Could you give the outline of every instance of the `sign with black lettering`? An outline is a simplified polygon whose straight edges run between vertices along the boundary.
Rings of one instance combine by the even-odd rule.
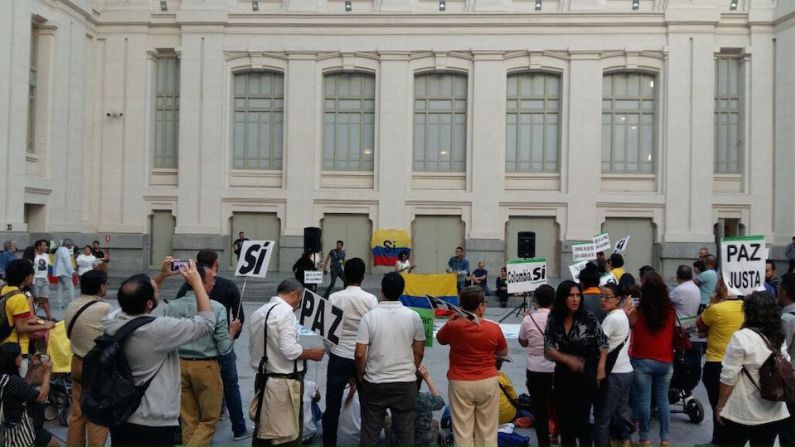
[[[314,270],[305,270],[304,273],[304,284],[321,284],[323,281],[323,272]]]
[[[235,276],[243,276],[265,278],[267,274],[270,257],[273,251],[274,241],[243,241],[239,258],[235,272]]]
[[[621,253],[625,251],[627,249],[628,243],[630,239],[630,235],[628,235],[618,241],[615,246],[614,253]]]
[[[755,291],[764,291],[765,267],[767,256],[767,249],[763,235],[749,236],[722,238],[721,243],[721,268],[723,279],[730,293],[743,296],[748,295]]]
[[[545,258],[532,258],[530,259],[518,259],[508,261],[506,265],[507,269],[507,273],[508,293],[520,293],[533,291],[540,285],[547,283],[547,268]]]
[[[343,316],[343,309],[333,306],[329,301],[305,288],[300,308],[299,324],[335,345],[339,344],[339,339],[342,326]]]
[[[603,233],[594,236],[593,238],[594,250],[597,252],[603,252],[609,250],[611,247],[609,235],[608,233]]]
[[[571,246],[572,250],[572,257],[574,262],[582,261],[586,261],[596,259],[596,251],[593,242],[589,243],[574,244]]]

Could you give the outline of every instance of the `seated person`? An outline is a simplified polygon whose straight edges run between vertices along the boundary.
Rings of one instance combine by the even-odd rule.
[[[519,408],[519,402],[518,397],[511,380],[501,369],[504,359],[496,358],[496,367],[498,371],[498,380],[500,388],[499,417],[499,424],[503,424],[511,422],[518,418],[532,416],[529,412]]]
[[[426,382],[429,392],[418,392],[415,414],[415,446],[432,446],[437,443],[439,428],[439,423],[433,419],[433,411],[437,411],[444,408],[445,403],[438,390],[435,386],[431,379],[430,372],[426,365],[422,364],[418,369],[418,373],[422,379],[417,380],[419,390],[422,385],[422,381]]]
[[[470,277],[470,281],[471,285],[475,285],[479,286],[483,289],[485,296],[491,295],[491,291],[488,286],[487,281],[488,271],[484,269],[485,265],[483,261],[478,261],[478,268],[473,271]]]
[[[506,267],[502,267],[500,271],[500,276],[496,280],[496,288],[495,295],[499,298],[500,306],[504,308],[507,307],[508,299],[509,297],[507,279],[507,272]]]

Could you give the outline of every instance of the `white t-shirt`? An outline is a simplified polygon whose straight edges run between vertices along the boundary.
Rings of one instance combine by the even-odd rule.
[[[616,309],[607,314],[601,325],[604,333],[608,338],[610,352],[622,343],[624,344],[619,353],[615,365],[610,373],[628,373],[633,371],[628,354],[629,340],[627,339],[630,329],[628,318],[622,309]]]
[[[76,262],[78,269],[78,275],[81,275],[88,271],[92,270],[98,263],[97,258],[93,255],[89,255],[81,254],[77,257]]]
[[[415,382],[416,378],[416,367],[414,362],[413,345],[414,341],[422,341],[426,339],[422,323],[418,314],[412,310],[403,306],[399,301],[382,301],[376,308],[369,312],[362,318],[356,339],[357,343],[369,345],[367,353],[364,379],[371,383]]]
[[[34,278],[48,278],[48,270],[50,263],[49,255],[46,252],[41,254],[37,254],[34,259],[34,267],[35,271]]]
[[[678,315],[683,316],[690,316],[698,314],[698,309],[701,303],[701,293],[699,288],[692,280],[681,283],[670,292],[670,298]]]
[[[337,356],[353,360],[356,342],[356,335],[362,318],[365,314],[378,305],[378,301],[376,297],[357,286],[349,286],[343,290],[331,294],[329,300],[331,304],[343,310],[344,316],[340,333],[339,343],[331,348],[331,353]]]

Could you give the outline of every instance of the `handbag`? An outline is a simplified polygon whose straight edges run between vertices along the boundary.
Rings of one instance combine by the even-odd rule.
[[[692,348],[692,344],[690,340],[689,336],[687,332],[682,326],[678,316],[674,310],[675,319],[673,331],[673,345],[674,351],[686,351]]]
[[[615,365],[617,358],[624,346],[629,339],[629,333],[626,338],[622,343],[612,350],[608,352],[606,359],[605,366],[605,373],[610,374]]]
[[[24,405],[20,422],[16,423],[6,423],[4,413],[4,404],[3,402],[5,387],[9,380],[8,375],[4,375],[0,381],[0,444],[4,447],[27,447],[32,446],[35,440],[35,429]]]

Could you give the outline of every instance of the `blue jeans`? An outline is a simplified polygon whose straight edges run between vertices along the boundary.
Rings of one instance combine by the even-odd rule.
[[[219,360],[224,393],[224,401],[228,410],[234,436],[242,435],[246,430],[246,422],[243,414],[241,398],[236,367],[236,355],[233,347],[228,354],[219,356]]]
[[[630,360],[634,369],[633,394],[633,409],[635,417],[639,423],[639,441],[649,441],[649,430],[651,414],[651,401],[653,393],[658,410],[658,415],[660,426],[660,441],[668,441],[668,436],[670,421],[670,413],[668,397],[668,388],[673,372],[672,364],[649,359],[634,359]]]

